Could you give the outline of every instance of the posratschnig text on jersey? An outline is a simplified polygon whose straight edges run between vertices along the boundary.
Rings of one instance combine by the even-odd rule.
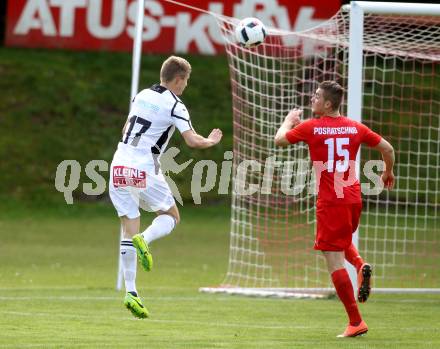
[[[314,127],[313,132],[314,135],[318,134],[319,135],[332,135],[351,134],[357,134],[358,132],[356,127]]]

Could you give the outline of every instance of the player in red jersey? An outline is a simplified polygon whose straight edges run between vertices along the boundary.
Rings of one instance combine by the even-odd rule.
[[[352,234],[356,231],[360,218],[362,206],[360,185],[355,174],[356,168],[355,161],[359,147],[363,143],[381,152],[385,165],[385,169],[381,177],[385,188],[392,189],[394,182],[393,166],[394,162],[394,149],[387,141],[364,125],[340,114],[339,108],[342,101],[343,93],[342,87],[334,81],[323,81],[311,99],[312,112],[318,117],[301,122],[302,109],[294,109],[286,117],[275,137],[276,146],[286,146],[302,141],[308,144],[310,155],[316,175],[318,185],[317,214],[317,228],[314,249],[321,250],[326,260],[328,269],[337,293],[344,306],[349,318],[349,324],[343,334],[337,337],[353,337],[366,333],[368,329],[359,312],[350,278],[344,266],[344,259],[354,265],[358,272],[358,301],[366,302],[370,292],[371,266],[363,261],[352,241]]]

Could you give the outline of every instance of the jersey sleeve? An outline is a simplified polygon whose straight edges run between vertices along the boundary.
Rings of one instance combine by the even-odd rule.
[[[193,129],[190,119],[189,112],[188,112],[186,107],[185,106],[182,102],[176,102],[171,112],[171,116],[174,124],[180,132],[181,133]]]
[[[310,136],[310,132],[311,122],[313,120],[308,120],[302,122],[286,133],[286,138],[289,142],[293,144],[302,141],[307,143],[308,140]]]
[[[379,144],[380,140],[381,142],[382,137],[363,124],[359,124],[362,126],[360,126],[362,134],[361,142],[368,145],[370,147],[374,147]]]

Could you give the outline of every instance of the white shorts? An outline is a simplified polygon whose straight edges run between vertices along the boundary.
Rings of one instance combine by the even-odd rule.
[[[110,171],[109,195],[114,206],[117,211],[119,217],[126,216],[131,219],[139,217],[140,215],[139,207],[147,211],[155,212],[158,211],[167,211],[175,205],[174,197],[162,173],[154,174],[150,174],[145,171],[140,171],[135,169],[122,166],[114,166],[112,163]],[[127,171],[123,177],[117,175],[117,170],[122,171],[121,168]]]

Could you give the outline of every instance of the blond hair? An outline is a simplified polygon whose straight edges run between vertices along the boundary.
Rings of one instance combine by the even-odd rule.
[[[183,58],[175,56],[171,56],[165,60],[162,65],[160,72],[160,77],[161,81],[165,82],[169,82],[173,80],[178,76],[183,78],[187,76],[191,73],[191,66],[189,62]]]

